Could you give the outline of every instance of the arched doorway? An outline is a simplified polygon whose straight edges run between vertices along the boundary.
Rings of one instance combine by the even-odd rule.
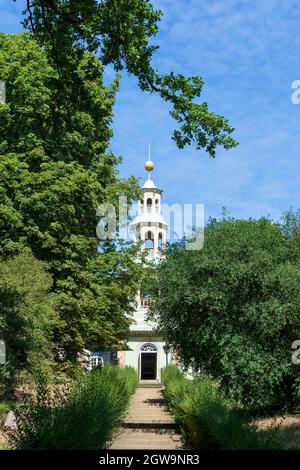
[[[155,345],[151,343],[144,343],[140,349],[140,378],[143,380],[153,380],[157,379],[157,349]]]

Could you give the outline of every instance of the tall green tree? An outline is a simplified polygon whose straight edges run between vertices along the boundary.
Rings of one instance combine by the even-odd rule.
[[[233,129],[225,118],[210,111],[206,102],[199,102],[203,85],[203,81],[200,76],[187,77],[177,73],[162,74],[152,67],[151,61],[159,46],[153,45],[153,39],[158,31],[158,25],[163,12],[155,9],[149,0],[27,0],[26,4],[24,25],[33,33],[38,41],[45,47],[54,66],[61,76],[65,76],[72,66],[71,56],[83,54],[86,50],[97,53],[103,65],[112,64],[117,71],[124,69],[138,79],[138,84],[143,91],[157,94],[170,105],[170,114],[178,124],[173,133],[173,138],[180,149],[192,143],[198,148],[205,150],[214,158],[218,145],[228,149],[237,144],[231,136]]]
[[[37,259],[42,260],[53,278],[53,290],[56,294],[56,308],[59,313],[60,322],[55,331],[56,345],[65,348],[68,358],[75,361],[77,353],[82,347],[117,348],[120,341],[126,336],[130,321],[123,313],[131,310],[130,302],[134,295],[139,268],[133,259],[133,249],[123,245],[117,250],[113,241],[99,241],[96,236],[96,207],[103,202],[117,205],[119,193],[127,196],[129,202],[139,196],[136,179],[120,180],[117,167],[121,160],[113,155],[108,149],[111,130],[112,108],[117,87],[117,80],[110,86],[103,86],[103,66],[93,54],[87,53],[66,57],[72,73],[62,80],[57,70],[49,63],[46,51],[27,35],[1,35],[0,37],[0,74],[6,85],[7,104],[0,104],[0,256],[4,259],[22,251],[24,246],[29,246]]]
[[[1,365],[1,372],[6,376],[1,378],[8,390],[18,382],[21,373],[27,373],[33,376],[38,373],[46,373],[50,371],[50,362],[53,358],[53,332],[57,316],[55,312],[55,306],[54,297],[51,293],[52,281],[50,274],[45,272],[43,264],[35,259],[27,248],[23,253],[4,261],[0,261],[0,337],[6,342],[7,362],[5,367]]]
[[[265,219],[255,220],[242,220],[224,219],[220,221],[213,220],[206,226],[203,250],[187,251],[183,242],[170,247],[166,260],[159,267],[157,272],[159,291],[152,314],[158,322],[158,327],[187,366],[206,371],[219,378],[225,390],[231,398],[253,408],[272,408],[276,409],[293,408],[296,402],[299,383],[299,366],[292,364],[292,343],[300,337],[300,234],[285,236],[280,226]]]
[[[29,245],[36,258],[42,260],[53,277],[53,290],[56,294],[60,323],[56,331],[56,343],[65,348],[68,358],[75,360],[78,350],[84,346],[95,345],[100,348],[115,348],[126,335],[130,321],[123,311],[130,312],[140,268],[133,260],[133,250],[124,246],[119,250],[112,242],[106,242],[99,248],[95,233],[95,208],[103,202],[116,205],[118,194],[125,194],[129,201],[138,197],[138,188],[134,179],[123,181],[117,176],[117,166],[120,161],[108,149],[111,132],[112,109],[118,85],[119,77],[109,86],[103,86],[103,72],[105,65],[112,64],[117,72],[123,69],[136,76],[142,90],[157,93],[171,106],[171,114],[179,124],[172,137],[180,148],[194,142],[199,149],[205,149],[214,158],[218,145],[229,148],[237,144],[230,136],[233,130],[225,118],[210,112],[206,103],[199,102],[203,82],[200,77],[185,77],[174,73],[162,75],[151,66],[151,59],[157,47],[150,44],[157,31],[161,12],[154,10],[150,2],[143,0],[120,1],[72,0],[35,0],[26,2],[24,23],[32,35],[0,36],[0,74],[7,87],[7,103],[0,105],[1,126],[0,131],[0,255],[5,259]]]

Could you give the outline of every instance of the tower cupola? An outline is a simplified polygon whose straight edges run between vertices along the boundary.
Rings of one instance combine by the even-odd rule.
[[[148,173],[148,177],[141,189],[142,189],[142,197],[138,205],[138,215],[130,225],[130,229],[132,234],[133,240],[137,242],[142,241],[142,250],[147,252],[147,258],[156,260],[162,258],[167,237],[168,226],[161,214],[161,200],[163,192],[161,189],[157,188],[151,177],[151,173],[154,168],[154,165],[149,156],[148,160],[145,164],[145,169]]]

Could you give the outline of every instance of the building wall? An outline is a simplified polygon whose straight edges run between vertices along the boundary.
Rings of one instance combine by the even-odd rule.
[[[165,343],[161,337],[137,337],[130,337],[127,344],[130,350],[124,351],[125,355],[125,362],[126,366],[130,366],[136,369],[140,375],[139,366],[140,348],[146,343],[150,343],[155,345],[157,349],[157,377],[160,382],[161,376],[161,369],[166,366],[166,356],[163,347]],[[170,363],[171,358],[169,353],[168,359]]]
[[[119,351],[118,354],[119,361],[119,365],[120,367],[124,367],[126,366],[126,362],[125,351]]]

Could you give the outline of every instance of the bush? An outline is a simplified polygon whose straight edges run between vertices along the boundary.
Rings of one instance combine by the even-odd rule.
[[[3,422],[7,413],[9,412],[12,407],[12,405],[7,403],[1,403],[0,401],[0,429],[1,429]]]
[[[15,387],[22,383],[22,378],[26,377],[27,382],[31,380],[34,375],[42,372],[50,374],[53,370],[52,358],[53,354],[53,331],[56,320],[54,294],[51,294],[52,278],[45,270],[43,264],[33,256],[30,250],[26,248],[16,256],[4,261],[0,259],[0,337],[6,344],[7,361],[5,365],[0,366],[0,396],[8,400],[13,395]]]
[[[291,360],[291,343],[300,336],[300,231],[292,228],[289,236],[283,235],[281,227],[267,219],[253,220],[237,220],[224,218],[219,221],[212,219],[205,228],[205,244],[201,250],[186,250],[184,240],[169,246],[164,261],[158,264],[156,272],[157,292],[152,303],[150,318],[155,321],[161,334],[176,352],[185,366],[203,370],[219,380],[226,396],[256,413],[295,411],[299,405],[299,369]]]
[[[169,365],[163,371],[162,375],[165,388],[165,393],[176,420],[182,424],[187,444],[194,449],[212,448],[227,449],[278,449],[283,447],[275,438],[274,431],[258,431],[253,425],[249,424],[250,418],[244,410],[230,405],[226,400],[217,383],[209,376],[198,377],[193,380],[187,380],[181,372],[173,365]]]
[[[178,380],[184,378],[184,375],[182,371],[172,364],[171,364],[166,367],[162,369],[162,381],[164,384],[172,382],[178,379]]]
[[[26,405],[17,411],[17,418],[18,430],[9,436],[13,448],[38,450],[53,449],[103,449],[111,439],[114,431],[119,425],[126,409],[131,395],[134,391],[138,381],[137,375],[134,369],[130,368],[120,369],[116,367],[108,366],[101,369],[97,369],[79,379],[69,387],[55,391],[51,390],[41,381],[37,388],[37,399],[35,403]]]

